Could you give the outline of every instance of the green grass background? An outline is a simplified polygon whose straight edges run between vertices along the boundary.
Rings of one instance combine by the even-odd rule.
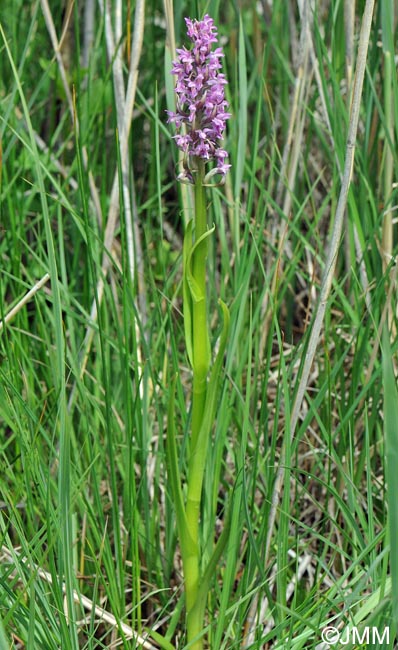
[[[206,616],[211,650],[321,648],[321,630],[329,623],[342,631],[351,625],[390,629],[389,639],[369,646],[394,648],[398,617],[397,408],[396,238],[398,89],[394,62],[396,39],[394,0],[376,2],[368,53],[353,174],[342,240],[324,324],[295,433],[290,441],[290,414],[301,375],[341,184],[356,50],[365,2],[356,2],[353,27],[349,29],[349,2],[325,0],[309,4],[309,39],[297,3],[280,0],[256,2],[147,2],[125,179],[132,210],[133,229],[126,217],[126,196],[119,192],[119,218],[110,246],[103,244],[115,174],[122,186],[123,157],[117,115],[123,107],[114,89],[114,70],[107,54],[104,21],[98,4],[94,5],[93,40],[84,64],[87,2],[64,3],[49,1],[69,90],[74,92],[74,120],[71,114],[57,58],[44,17],[44,1],[2,0],[0,7],[0,132],[2,148],[0,199],[0,547],[0,648],[37,650],[142,647],[129,631],[148,637],[147,648],[185,648],[182,581],[173,508],[165,470],[165,433],[171,377],[179,369],[176,402],[178,442],[183,450],[189,434],[190,374],[183,341],[181,256],[184,227],[191,214],[189,191],[175,182],[178,154],[163,112],[173,99],[166,17],[172,18],[177,46],[186,43],[183,17],[211,14],[219,27],[231,114],[225,144],[232,167],[225,186],[208,191],[209,223],[217,225],[209,256],[210,314],[214,346],[220,333],[219,295],[231,308],[231,330],[207,468],[202,509],[202,541],[208,558],[228,507],[232,518],[230,538],[213,583]],[[120,56],[123,79],[127,78],[136,3],[121,2]],[[268,558],[265,551],[272,494],[283,441],[286,446],[284,479]],[[5,325],[5,316],[46,273],[51,277]],[[135,249],[134,274],[129,267],[128,242],[131,232]],[[96,186],[102,219],[95,208],[90,182]],[[116,2],[109,9],[117,34]]]

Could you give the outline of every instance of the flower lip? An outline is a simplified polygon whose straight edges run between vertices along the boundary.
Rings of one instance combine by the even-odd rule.
[[[184,47],[177,49],[177,58],[173,63],[172,72],[176,77],[176,112],[167,111],[167,123],[175,123],[176,131],[175,139],[177,145],[186,155],[184,178],[192,178],[192,174],[187,172],[190,158],[200,158],[206,161],[214,160],[216,165],[206,176],[218,174],[224,177],[231,165],[225,163],[227,153],[218,146],[223,137],[226,121],[232,116],[227,111],[228,103],[225,99],[224,88],[227,82],[224,74],[218,71],[222,68],[220,59],[224,56],[221,46],[212,50],[212,45],[217,42],[217,29],[212,18],[207,13],[201,21],[185,18],[188,36],[192,42],[191,50]],[[198,164],[192,161],[193,171]],[[184,126],[187,134],[180,133]]]

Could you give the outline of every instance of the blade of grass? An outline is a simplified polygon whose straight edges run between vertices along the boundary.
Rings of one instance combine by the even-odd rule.
[[[242,21],[242,17],[240,14],[239,21],[239,38],[238,61],[239,97],[238,120],[238,140],[236,154],[234,194],[235,205],[234,216],[234,221],[232,229],[234,248],[238,260],[240,255],[240,221],[241,203],[240,198],[244,167],[246,155],[247,137],[247,103],[248,99],[247,82],[246,50],[245,47],[245,34]]]
[[[358,53],[351,115],[346,145],[346,153],[342,185],[330,240],[329,249],[316,312],[314,317],[306,352],[303,361],[303,367],[293,406],[291,418],[291,434],[293,437],[299,417],[300,410],[307,386],[308,379],[318,343],[332,285],[340,242],[344,215],[346,207],[351,180],[354,159],[356,136],[358,127],[359,113],[368,46],[374,6],[374,0],[367,0],[364,11]],[[272,499],[272,508],[269,520],[269,526],[266,550],[266,558],[268,559],[276,512],[284,471],[283,462],[281,462],[276,481]]]
[[[398,492],[398,475],[397,471],[398,463],[398,394],[392,362],[392,354],[387,327],[385,325],[383,333],[382,353],[383,359],[384,412],[384,428],[385,442],[388,515],[388,525],[390,549],[390,559],[392,594],[392,609],[396,632],[398,632],[398,556],[396,550],[398,546],[398,502],[396,496]]]
[[[73,562],[72,553],[73,543],[71,525],[70,463],[70,434],[67,415],[65,369],[65,347],[63,331],[62,312],[57,266],[54,243],[45,187],[35,137],[25,96],[11,53],[3,28],[0,23],[0,30],[8,60],[14,76],[28,129],[31,147],[34,154],[35,173],[38,186],[46,236],[48,262],[53,300],[53,312],[55,327],[56,361],[54,369],[55,373],[56,389],[59,395],[58,400],[58,417],[57,426],[60,443],[60,458],[59,489],[60,507],[59,511],[60,521],[60,545],[59,568],[60,576],[65,575],[66,598],[67,604],[67,616],[61,616],[61,624],[67,628],[66,638],[68,638],[67,647],[73,650],[78,650],[78,644],[77,631],[74,618],[74,606],[72,593],[74,588]]]

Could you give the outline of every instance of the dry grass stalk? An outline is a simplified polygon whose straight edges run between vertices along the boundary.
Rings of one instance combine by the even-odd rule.
[[[24,305],[28,303],[35,294],[47,283],[50,277],[49,273],[46,273],[23,297],[11,310],[7,313],[2,321],[0,321],[0,333],[4,326],[11,321]]]
[[[137,633],[127,624],[120,622],[110,613],[105,609],[95,604],[88,598],[77,591],[73,591],[73,601],[87,611],[94,613],[99,622],[103,622],[121,630],[128,639],[134,639],[135,643],[145,650],[158,650],[158,647],[153,645],[150,641]],[[48,583],[52,584],[53,580],[51,574],[38,566],[28,562],[26,558],[20,557],[18,551],[11,552],[6,546],[2,546],[1,553],[4,559],[10,564],[14,564],[17,557],[19,562],[23,564],[29,571]],[[66,594],[66,589],[64,583],[62,583],[62,591]]]

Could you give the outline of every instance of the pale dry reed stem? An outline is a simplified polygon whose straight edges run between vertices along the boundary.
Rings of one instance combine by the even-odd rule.
[[[131,58],[127,84],[127,89],[122,106],[117,108],[119,115],[118,126],[120,149],[120,156],[122,169],[127,169],[128,159],[128,138],[131,127],[133,111],[138,75],[138,66],[141,54],[144,30],[145,0],[138,0],[136,4],[133,35],[132,37]],[[118,218],[119,214],[119,184],[118,171],[116,170],[111,193],[110,205],[105,233],[104,242],[105,251],[103,261],[102,271],[105,276],[109,266],[109,261],[108,254],[111,249]],[[120,77],[116,71],[116,84],[121,84]],[[120,97],[124,83],[120,90],[116,91]],[[102,299],[103,287],[98,292]],[[102,2],[100,1],[100,5],[102,9]]]
[[[112,30],[111,9],[109,0],[107,0],[104,7],[105,13],[105,30],[109,60],[112,61],[113,82],[116,101],[117,121],[118,133],[120,137],[124,130],[124,114],[126,107],[126,96],[123,72],[123,63],[121,43],[122,31],[122,8],[120,0],[118,0],[115,6],[115,39]],[[131,286],[134,286],[135,274],[135,261],[134,238],[132,223],[132,218],[131,201],[129,187],[129,162],[126,150],[123,156],[121,156],[121,180],[123,196],[123,202],[126,231],[126,236],[128,259],[128,263]]]
[[[5,316],[3,320],[0,321],[0,333],[4,326],[12,320],[15,316],[22,308],[25,305],[29,302],[32,298],[48,281],[50,277],[49,273],[46,273],[24,296]]]
[[[88,69],[89,65],[90,57],[90,53],[94,42],[95,34],[94,30],[95,14],[95,0],[85,0],[84,14],[83,35],[83,45],[82,62],[83,68]]]
[[[355,26],[355,0],[345,0],[344,11],[344,23],[346,43],[346,80],[347,106],[351,106],[352,96],[352,75],[355,55],[354,48]],[[370,310],[371,302],[371,297],[369,291],[369,283],[357,226],[354,221],[353,226],[354,243],[356,254],[356,259],[359,266],[359,277],[364,292],[366,305]],[[350,252],[348,237],[345,237],[347,272],[349,274],[351,269]],[[347,213],[344,218],[348,221]]]
[[[345,35],[346,45],[345,43],[346,63],[347,92],[350,94],[352,82],[352,74],[354,63],[354,46],[355,24],[355,8],[356,0],[344,0],[344,15]]]
[[[116,101],[118,136],[126,139],[126,144],[118,142],[123,151],[120,156],[121,166],[121,180],[123,196],[123,203],[128,265],[131,287],[135,286],[136,268],[138,272],[138,297],[141,321],[146,322],[146,304],[142,248],[138,223],[138,216],[135,198],[135,189],[133,172],[130,168],[127,143],[129,138],[126,132],[125,117],[127,108],[130,113],[130,124],[132,120],[135,96],[135,87],[133,95],[129,76],[126,96],[123,72],[123,62],[121,50],[122,28],[122,1],[118,0],[115,9],[115,38],[113,38],[110,5],[109,0],[104,5],[105,15],[105,28],[109,60],[113,60],[113,78]],[[143,39],[143,28],[144,12],[142,18],[142,28],[137,29],[137,21],[134,32],[139,40],[139,56],[141,51]],[[135,63],[132,58],[137,56],[137,44],[134,49],[134,35],[133,42],[130,71]],[[141,334],[137,323],[135,320],[135,334],[137,343],[140,341]],[[142,357],[140,345],[137,344],[137,362],[141,363]],[[119,181],[117,173],[114,181],[119,192]],[[143,386],[141,381],[138,387],[142,396]],[[117,200],[117,208],[119,208],[119,200]],[[108,260],[104,257],[104,264]],[[136,71],[134,70],[136,84]],[[133,97],[132,101],[128,97]]]
[[[351,111],[346,143],[345,160],[341,188],[331,235],[328,253],[323,274],[318,304],[314,316],[304,361],[302,373],[300,378],[290,420],[290,441],[292,441],[299,418],[303,400],[306,391],[312,365],[318,345],[327,305],[333,281],[337,258],[340,245],[344,218],[352,176],[361,100],[367,54],[375,0],[366,0],[363,16],[359,42]],[[272,494],[264,560],[264,566],[267,567],[277,511],[283,486],[283,480],[285,469],[285,451],[282,447],[280,461]],[[243,648],[248,648],[255,632],[258,597],[253,600],[255,607],[251,606],[247,623],[247,628],[243,642]]]
[[[145,11],[145,0],[137,0],[135,10],[134,26],[132,39],[130,65],[127,83],[127,89],[123,103],[123,118],[119,131],[120,159],[122,169],[128,169],[128,139],[131,127],[138,75],[138,69],[143,40]],[[104,252],[101,271],[101,275],[96,288],[96,297],[93,301],[90,314],[90,319],[83,344],[83,351],[80,369],[80,378],[84,375],[94,335],[94,325],[97,319],[97,308],[102,302],[106,277],[110,264],[109,254],[111,250],[119,215],[119,181],[118,170],[116,170],[112,187],[104,239]],[[72,390],[69,402],[70,407],[73,401],[76,387],[76,383]],[[101,10],[106,11],[103,0],[99,0]],[[131,227],[130,229],[130,244],[131,246]],[[111,33],[111,26],[108,32]]]
[[[60,75],[67,100],[68,106],[72,121],[75,125],[77,132],[79,132],[79,125],[73,104],[72,94],[70,88],[61,52],[61,44],[57,36],[51,11],[47,0],[40,0],[41,5],[45,21],[51,40],[58,66]],[[96,212],[98,222],[101,227],[102,224],[102,214],[101,205],[97,188],[91,171],[89,169],[88,174],[91,198]],[[82,153],[83,163],[86,170],[88,169],[88,156],[86,147],[82,145]]]

